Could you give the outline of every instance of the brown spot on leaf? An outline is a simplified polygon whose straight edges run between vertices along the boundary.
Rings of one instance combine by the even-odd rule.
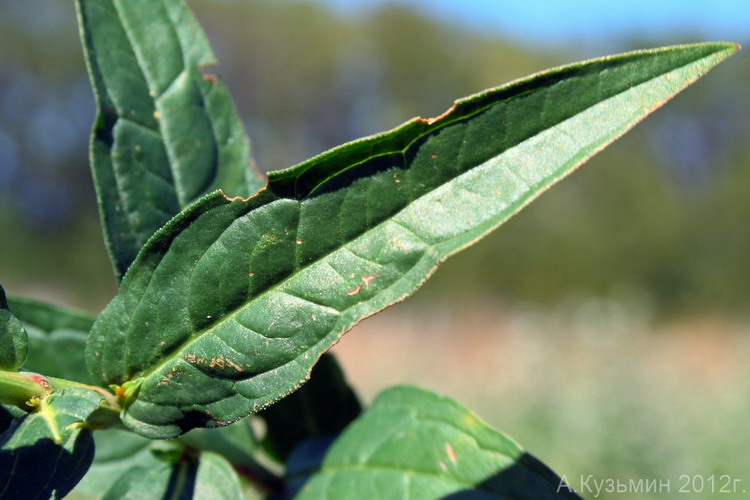
[[[227,364],[228,364],[238,372],[242,372],[244,371],[242,367],[230,360],[227,360]]]
[[[447,455],[451,462],[455,464],[457,462],[457,458],[455,452],[452,447],[449,443],[446,443],[445,448]]]
[[[226,195],[223,190],[219,190],[221,195],[228,201],[231,202],[237,201],[248,202],[254,195],[250,196],[246,198],[239,196],[230,197]]]
[[[362,285],[359,285],[355,288],[347,292],[347,296],[352,296],[357,294],[361,291],[362,287]]]
[[[419,121],[431,125],[440,120],[448,116],[457,109],[457,102],[454,101],[453,105],[450,108],[440,115],[436,117],[426,119],[420,118]]]
[[[217,358],[212,358],[210,362],[209,363],[209,367],[212,368],[216,366],[217,366],[222,369],[224,369],[226,365],[225,361],[222,355]]]
[[[380,275],[378,274],[372,274],[374,275],[363,276],[362,279],[366,289],[369,289],[370,283],[373,280],[380,277]]]

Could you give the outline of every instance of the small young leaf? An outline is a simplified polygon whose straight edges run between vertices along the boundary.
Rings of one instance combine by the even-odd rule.
[[[20,369],[24,364],[27,358],[28,350],[28,336],[26,331],[19,320],[10,310],[4,289],[0,285],[0,369],[4,370],[13,371]]]
[[[216,61],[201,29],[182,0],[77,0],[82,41],[97,103],[97,117],[92,135],[91,163],[107,245],[118,277],[124,274],[145,241],[174,215],[201,195],[220,188],[232,195],[248,196],[261,188],[264,183],[249,166],[249,144],[226,89],[214,76],[202,73],[202,68]]]
[[[320,499],[407,498],[411,500],[446,498],[467,498],[531,500],[562,498],[578,498],[559,477],[508,437],[485,424],[480,418],[454,401],[423,390],[411,387],[396,387],[381,394],[372,406],[343,433],[330,447],[316,470],[309,470],[310,464],[306,459],[300,462],[293,456],[287,467],[288,495],[298,499]]]
[[[37,412],[15,420],[0,437],[0,498],[63,498],[85,474],[93,459],[94,447],[91,432],[82,424],[99,406],[102,396],[93,391],[75,388],[60,390],[43,399]]]
[[[312,370],[309,381],[296,392],[257,414],[266,422],[267,431],[263,443],[267,451],[279,461],[284,462],[295,447],[309,438],[328,437],[335,437],[361,413],[361,406],[357,397],[353,390],[348,384],[338,363],[332,354],[328,353],[322,356]]]
[[[270,176],[268,187],[249,199],[229,199],[220,192],[208,195],[173,219],[150,239],[124,279],[118,295],[98,318],[87,343],[87,361],[93,377],[105,385],[131,382],[139,387],[123,408],[122,420],[138,432],[153,437],[171,438],[192,427],[225,424],[266,407],[302,385],[317,359],[354,324],[413,293],[442,261],[487,234],[679,91],[737,50],[735,44],[709,43],[654,49],[598,59],[545,72],[459,101],[443,115],[432,120],[415,119],[390,132],[347,144],[295,167]]]

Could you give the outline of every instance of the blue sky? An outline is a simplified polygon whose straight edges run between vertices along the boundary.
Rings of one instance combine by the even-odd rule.
[[[570,44],[593,43],[615,44],[620,40],[634,36],[652,39],[671,39],[675,42],[699,39],[750,42],[750,0],[397,0],[401,3],[412,5],[431,14],[486,33],[497,34],[528,44]],[[321,0],[343,11],[354,13],[385,3],[390,0]]]

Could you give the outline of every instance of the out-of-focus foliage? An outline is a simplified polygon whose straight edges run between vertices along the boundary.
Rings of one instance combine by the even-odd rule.
[[[741,311],[743,297],[750,295],[750,238],[744,224],[750,205],[750,161],[748,117],[750,113],[750,60],[741,52],[727,70],[700,84],[701,90],[682,96],[608,151],[472,251],[447,263],[426,288],[434,294],[456,286],[465,297],[490,294],[509,299],[555,303],[571,293],[597,295],[632,287],[651,295],[662,313],[697,307]],[[254,156],[263,170],[283,168],[344,141],[392,127],[415,115],[431,116],[442,111],[455,96],[466,95],[575,57],[555,49],[535,54],[497,39],[482,38],[455,26],[438,25],[403,7],[390,5],[358,18],[340,17],[315,2],[258,0],[251,2],[192,1],[222,62],[216,70],[227,82],[254,143]],[[44,0],[0,3],[0,169],[0,278],[10,291],[44,296],[96,310],[115,292],[97,222],[85,146],[94,107],[77,43],[72,9]],[[634,41],[627,49],[691,40]],[[431,293],[422,293],[415,300],[431,300]]]

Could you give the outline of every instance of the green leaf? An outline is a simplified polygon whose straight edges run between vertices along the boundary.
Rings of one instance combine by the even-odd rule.
[[[135,466],[146,467],[157,467],[161,465],[161,461],[152,453],[151,449],[178,449],[177,445],[172,442],[159,442],[147,439],[128,431],[110,429],[97,431],[94,435],[94,440],[96,447],[96,453],[93,463],[86,474],[73,491],[75,498],[88,499],[100,499],[115,482],[128,471]]]
[[[10,310],[4,289],[0,285],[0,369],[11,371],[19,370],[24,364],[27,358],[28,350],[28,336],[26,331],[19,320]]]
[[[79,482],[92,462],[94,451],[94,446],[90,430],[83,423],[99,406],[102,396],[93,391],[75,388],[59,390],[43,399],[37,412],[15,420],[0,437],[0,498],[62,498]]]
[[[9,296],[8,302],[15,315],[22,321],[27,328],[32,327],[46,333],[50,333],[59,329],[76,330],[82,332],[88,332],[94,324],[95,318],[84,311],[53,305],[33,299],[15,296]]]
[[[0,405],[0,433],[3,433],[11,424],[15,419],[20,418],[26,415],[26,412],[17,407],[8,405]]]
[[[235,500],[243,497],[238,476],[230,464],[220,455],[210,452],[203,452],[198,459],[182,456],[172,461],[166,456],[161,458],[155,455],[129,469],[114,482],[102,498],[106,500],[119,500],[123,498],[154,498]]]
[[[261,179],[249,166],[249,146],[243,128],[224,86],[214,76],[203,74],[202,68],[216,62],[202,30],[182,0],[77,0],[82,42],[97,104],[97,116],[92,134],[91,163],[107,245],[118,277],[125,272],[146,240],[173,216],[203,194],[220,189],[232,195],[251,195],[263,186]]]
[[[263,443],[267,451],[281,462],[285,462],[292,450],[301,443],[309,438],[328,437],[335,437],[361,413],[361,406],[357,397],[353,390],[347,383],[338,362],[332,354],[324,354],[313,368],[308,382],[296,392],[257,414],[266,422],[267,431]]]
[[[91,385],[92,381],[86,366],[85,349],[87,338],[87,334],[81,331],[64,329],[55,330],[48,334],[32,328],[29,331],[29,355],[25,365],[25,369],[49,376],[73,381]]]
[[[225,427],[210,429],[195,429],[179,438],[181,442],[194,449],[216,452],[224,457],[232,463],[251,468],[256,467],[256,462],[253,456],[258,446],[252,431],[249,420],[245,419]]]
[[[9,297],[10,306],[28,332],[29,351],[25,369],[53,377],[61,378],[87,384],[92,382],[87,370],[85,358],[85,347],[88,333],[94,322],[94,318],[84,312],[52,305],[31,299],[16,297]]]
[[[211,500],[222,500],[220,499],[233,500],[243,498],[238,476],[230,464],[222,456],[215,453],[205,452],[201,454],[198,472],[196,479],[193,498]]]
[[[287,476],[290,493],[297,492],[297,499],[331,499],[394,498],[415,500],[420,499],[457,498],[537,500],[557,498],[577,498],[558,476],[505,435],[491,428],[476,415],[453,400],[413,387],[396,387],[381,394],[372,406],[333,443],[316,469],[312,471],[307,460],[297,461],[294,456],[288,465]]]
[[[87,343],[87,361],[93,377],[105,385],[129,382],[138,387],[123,408],[122,420],[138,432],[153,437],[172,437],[193,427],[225,424],[260,410],[294,391],[304,382],[316,360],[358,321],[412,294],[443,260],[487,234],[679,91],[738,49],[733,43],[711,43],[647,50],[598,59],[553,70],[463,99],[437,119],[415,119],[394,130],[345,145],[285,171],[271,175],[268,187],[249,199],[229,199],[219,192],[207,196],[181,213],[150,239],[122,282],[120,292],[99,317]]]

